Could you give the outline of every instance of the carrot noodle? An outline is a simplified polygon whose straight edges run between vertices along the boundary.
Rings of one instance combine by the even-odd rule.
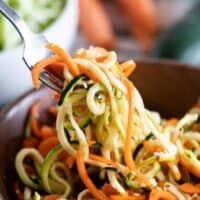
[[[126,77],[130,76],[132,74],[136,67],[136,64],[131,60],[125,62],[121,64],[120,63],[120,67],[122,71]]]
[[[66,63],[67,67],[72,74],[73,75],[75,76],[79,74],[79,70],[75,63],[72,60],[69,54],[66,53],[63,49],[58,46],[54,44],[49,43],[49,44],[46,45],[46,49],[47,48],[56,54]]]
[[[100,200],[172,200],[188,198],[188,199],[199,198],[200,194],[200,184],[197,184],[200,173],[200,125],[199,121],[200,107],[198,103],[181,118],[163,119],[157,112],[146,109],[139,93],[133,84],[127,77],[131,75],[135,69],[135,63],[131,60],[119,63],[115,52],[92,46],[88,49],[81,49],[72,57],[57,45],[49,44],[46,47],[55,54],[38,62],[32,71],[34,87],[39,88],[39,76],[44,70],[63,80],[63,93],[52,92],[50,97],[33,102],[25,124],[24,137],[21,144],[21,148],[17,153],[15,162],[16,170],[20,180],[14,181],[14,189],[17,200],[30,199],[38,199],[53,200],[58,199],[81,200],[89,198]]]
[[[128,195],[111,195],[110,198],[111,196],[111,200],[144,200],[147,199],[143,196],[136,196],[130,195],[132,196]]]
[[[58,111],[56,107],[52,106],[50,107],[49,107],[47,111],[54,116],[57,117]]]
[[[172,126],[176,126],[178,122],[178,119],[174,118],[172,118],[163,122],[163,127]]]
[[[102,186],[101,190],[107,195],[107,196],[119,194],[118,191],[113,188],[110,184],[106,183]]]
[[[103,55],[96,58],[97,63],[98,62],[102,62],[106,59],[108,55]]]
[[[34,66],[32,69],[32,77],[33,83],[35,88],[39,88],[40,86],[39,80],[40,74],[44,69],[50,65],[55,63],[61,60],[58,57],[58,56],[53,55],[49,57],[42,60],[35,65]]]
[[[39,110],[40,104],[41,102],[39,101],[37,102],[36,103],[32,105],[31,110],[31,127],[34,135],[39,138],[41,137],[41,134],[39,125],[38,120],[39,122],[38,118],[39,120]]]
[[[59,195],[57,194],[53,194],[46,196],[42,199],[45,200],[58,200],[59,199]]]
[[[59,144],[59,140],[58,140],[57,136],[53,136],[51,137],[50,137],[45,140],[44,140],[39,144],[38,149],[41,154],[41,155],[45,157],[50,150],[54,147]]]
[[[170,193],[169,192],[158,189],[153,189],[150,194],[149,200],[161,200],[159,199],[168,200],[177,200],[177,198],[173,195]]]
[[[176,164],[172,162],[168,162],[167,164],[170,169],[172,172],[176,180],[179,181],[181,178],[181,174],[177,166],[178,165],[174,165]]]
[[[84,162],[81,155],[79,151],[78,151],[76,159],[77,166],[78,172],[80,176],[80,177],[85,185],[94,196],[96,198],[99,200],[109,200],[109,199],[102,191],[98,190],[92,182],[88,175],[85,167]]]
[[[192,163],[187,161],[184,157],[180,156],[180,162],[182,166],[192,174],[199,178],[200,178],[200,171],[199,167]]]
[[[91,160],[99,161],[105,163],[105,164],[114,165],[115,166],[116,165],[114,161],[105,159],[106,158],[102,157],[92,154],[90,154],[89,157]]]
[[[179,186],[180,191],[181,191],[188,194],[193,194],[200,193],[200,184],[193,185],[192,183],[185,183]]]
[[[46,139],[52,136],[55,136],[56,135],[56,131],[55,128],[47,126],[42,126],[40,132],[41,130],[41,137],[42,139]]]
[[[24,139],[23,142],[22,146],[25,148],[32,148],[37,147],[37,146],[39,143],[38,139],[34,137],[29,137],[31,138]]]
[[[70,169],[74,167],[73,166],[75,162],[75,158],[71,156],[69,156],[67,157],[67,161],[66,161],[68,166]]]

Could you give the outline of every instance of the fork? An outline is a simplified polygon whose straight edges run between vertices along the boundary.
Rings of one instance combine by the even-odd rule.
[[[15,28],[19,34],[22,40],[23,44],[23,53],[22,58],[27,67],[28,67],[30,71],[36,63],[50,55],[50,53],[45,47],[45,46],[48,42],[44,35],[40,34],[37,34],[31,31],[30,29],[21,17],[2,0],[0,0],[0,12],[3,16],[7,18]],[[62,90],[63,82],[58,78],[50,72],[45,71],[41,73],[40,77],[40,81],[52,89],[60,93]]]

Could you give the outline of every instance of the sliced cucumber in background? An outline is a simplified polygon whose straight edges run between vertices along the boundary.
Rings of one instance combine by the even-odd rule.
[[[186,17],[185,17],[167,31],[162,34],[158,40],[158,42],[155,49],[154,48],[153,56],[154,56],[162,58],[168,58],[177,59],[187,63],[199,65],[200,63],[200,2],[199,2],[195,4],[195,5]]]

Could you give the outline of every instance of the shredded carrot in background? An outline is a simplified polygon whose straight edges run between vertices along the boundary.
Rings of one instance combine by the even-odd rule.
[[[74,164],[76,159],[74,157],[70,156],[68,156],[66,160],[67,165],[70,169],[73,168]]]
[[[57,117],[58,111],[56,107],[54,106],[50,106],[47,110],[49,113],[56,117]]]
[[[183,183],[185,184],[179,185],[180,192],[181,191],[185,193],[190,194],[200,193],[200,184],[193,185],[192,183]]]
[[[41,134],[39,124],[39,107],[41,103],[39,100],[38,102],[34,103],[31,108],[31,128],[33,133],[36,137],[41,138]]]
[[[132,195],[112,195],[110,196],[111,200],[143,200],[147,199],[143,196],[137,195],[139,196],[135,195],[136,196]]]
[[[56,135],[56,131],[55,128],[44,125],[45,126],[42,126],[40,131],[41,133],[41,137],[43,140]]]
[[[180,156],[180,162],[182,166],[192,174],[198,177],[199,179],[200,177],[200,171],[199,167],[198,167],[192,163],[191,163],[186,160],[185,159],[185,158],[180,155],[179,158]]]
[[[42,199],[45,200],[58,200],[60,196],[57,194],[51,194],[46,196]]]
[[[58,140],[57,136],[53,136],[51,137],[50,137],[44,140],[39,144],[38,149],[42,156],[45,157],[50,150],[54,147],[59,144],[59,140]]]
[[[165,200],[177,200],[177,198],[175,196],[168,192],[160,189],[153,189],[150,194],[149,200],[162,200],[160,199]]]
[[[98,156],[93,154],[89,154],[89,158],[92,160],[93,160],[105,163],[105,164],[114,165],[115,167],[116,163],[114,161],[110,160],[107,159],[101,156]]]
[[[35,137],[30,137],[25,139],[24,138],[22,146],[25,148],[36,148],[39,143],[39,140]]]
[[[163,127],[166,128],[168,126],[176,126],[178,122],[178,119],[176,118],[172,118],[163,122]]]
[[[119,192],[110,185],[111,184],[105,183],[102,187],[101,189],[107,196],[119,194]]]
[[[161,151],[161,147],[158,145],[152,144],[151,142],[147,141],[143,141],[143,145],[145,150],[150,153],[152,153],[152,154],[156,152],[160,152]]]
[[[170,169],[172,172],[176,180],[179,181],[181,178],[181,174],[176,164],[172,162],[168,162],[167,164]]]

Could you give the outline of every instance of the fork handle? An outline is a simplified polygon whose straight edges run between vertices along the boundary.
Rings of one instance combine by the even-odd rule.
[[[2,0],[0,0],[0,13],[2,13],[11,23],[15,28],[21,37],[23,41],[24,39],[25,41],[26,37],[30,36],[30,34],[32,34],[31,30],[29,28],[25,23],[23,19],[12,9]]]

